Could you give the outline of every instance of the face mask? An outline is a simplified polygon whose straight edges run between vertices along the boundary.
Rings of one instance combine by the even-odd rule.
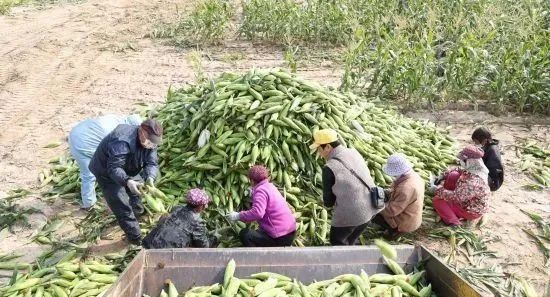
[[[143,147],[147,149],[156,149],[158,145],[157,145],[153,143],[148,139],[145,139],[145,140],[142,144]]]

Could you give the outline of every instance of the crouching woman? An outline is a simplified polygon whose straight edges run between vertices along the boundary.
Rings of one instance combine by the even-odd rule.
[[[488,198],[490,191],[488,184],[488,170],[484,164],[482,158],[485,152],[472,145],[466,147],[460,152],[458,157],[461,166],[458,170],[460,174],[456,183],[456,188],[453,190],[449,190],[442,186],[436,188],[434,193],[433,206],[445,224],[453,226],[457,226],[462,225],[461,220],[474,220],[479,218],[487,212],[488,208]]]
[[[259,230],[243,229],[240,233],[240,238],[244,246],[249,247],[291,246],[295,237],[296,227],[296,222],[292,212],[281,194],[274,184],[270,183],[268,171],[264,166],[257,165],[250,168],[248,176],[252,186],[251,194],[252,200],[252,206],[250,210],[230,213],[227,218],[232,221],[252,222],[257,221],[259,224]]]
[[[422,214],[424,195],[424,182],[420,176],[414,171],[410,163],[403,154],[393,154],[388,159],[387,163],[383,168],[384,172],[392,178],[393,182],[389,195],[389,199],[384,210],[373,218],[373,222],[385,229],[387,237],[392,239],[401,233],[406,233],[415,231],[420,227],[422,220]]]
[[[200,215],[206,208],[210,199],[207,193],[201,189],[196,188],[190,190],[187,194],[187,205],[175,207],[170,213],[163,216],[152,230],[143,240],[142,244],[144,248],[151,249],[182,248],[188,247],[201,248],[206,248],[216,246],[216,239],[208,236],[208,231],[204,222]]]

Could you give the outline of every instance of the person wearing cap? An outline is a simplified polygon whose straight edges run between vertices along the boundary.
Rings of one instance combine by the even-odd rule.
[[[453,226],[458,226],[462,224],[460,220],[474,220],[479,218],[485,214],[488,210],[488,196],[490,192],[488,184],[488,170],[484,164],[482,158],[484,154],[482,150],[473,145],[468,145],[457,155],[461,166],[458,170],[460,173],[454,190],[448,190],[442,186],[436,187],[434,195],[433,206],[445,224]]]
[[[269,181],[269,173],[266,167],[259,165],[255,165],[249,171],[248,176],[252,185],[251,194],[252,207],[248,210],[239,212],[232,212],[227,215],[227,218],[232,221],[252,222],[257,221],[259,225],[259,230],[242,229],[240,233],[240,238],[244,246],[249,247],[260,247],[291,246],[294,240],[296,231],[296,220],[286,201],[274,184]]]
[[[414,171],[410,163],[403,154],[393,154],[388,159],[386,164],[383,168],[383,171],[392,178],[393,182],[389,194],[389,198],[385,207],[379,214],[374,217],[372,221],[387,230],[389,237],[393,237],[400,233],[412,232],[416,230],[420,227],[422,220],[422,214],[424,195],[424,182],[420,176]]]
[[[96,118],[88,119],[79,123],[70,131],[68,139],[69,143],[69,148],[72,156],[77,162],[79,169],[81,181],[81,197],[82,203],[81,208],[85,210],[89,210],[93,207],[97,200],[95,190],[95,177],[88,168],[90,162],[98,146],[102,139],[116,128],[119,124],[138,125],[143,121],[138,114],[127,116],[107,115]]]
[[[187,204],[185,205],[174,207],[170,213],[163,215],[157,224],[143,240],[141,245],[145,248],[150,249],[183,248],[187,247],[198,248],[206,248],[216,246],[216,239],[208,237],[208,231],[204,222],[200,215],[207,207],[210,199],[207,193],[203,189],[195,188],[188,191],[187,196]]]
[[[147,183],[152,184],[158,173],[158,167],[157,146],[160,144],[163,130],[161,125],[155,119],[147,119],[139,126],[123,124],[119,125],[101,141],[89,165],[89,169],[96,177],[108,205],[117,219],[119,225],[125,233],[130,244],[141,244],[141,232],[136,217],[142,214],[144,210],[140,197],[139,187],[142,183],[133,179],[140,173]]]
[[[331,129],[324,129],[313,132],[314,143],[309,148],[316,149],[319,155],[327,161],[322,171],[323,199],[325,207],[333,207],[330,235],[330,244],[335,245],[354,245],[357,239],[366,228],[368,223],[379,210],[374,207],[370,199],[370,191],[375,185],[368,168],[362,156],[354,149],[350,149],[343,146],[338,139],[337,133]]]

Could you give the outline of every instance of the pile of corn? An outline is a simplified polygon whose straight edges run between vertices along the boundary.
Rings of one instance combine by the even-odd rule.
[[[211,228],[218,228],[223,236],[222,246],[233,246],[239,242],[231,239],[232,231],[238,231],[243,225],[228,226],[221,215],[234,210],[242,210],[249,205],[249,184],[246,171],[254,164],[264,164],[269,168],[273,182],[280,188],[295,214],[299,226],[296,245],[318,245],[326,243],[330,218],[321,201],[321,170],[323,163],[309,147],[312,141],[312,132],[318,129],[329,128],[335,129],[346,146],[355,148],[363,155],[377,184],[388,187],[392,180],[381,171],[389,154],[399,152],[405,154],[414,165],[415,170],[427,180],[431,172],[436,174],[454,161],[453,142],[449,136],[440,133],[432,123],[412,120],[390,110],[377,107],[351,93],[343,93],[327,89],[282,71],[253,70],[244,75],[226,73],[210,81],[178,90],[169,90],[166,104],[149,111],[149,115],[161,121],[165,129],[163,143],[159,151],[162,176],[158,186],[170,199],[183,196],[186,189],[197,186],[202,187],[212,196],[213,202],[205,214]],[[162,209],[155,203],[150,208]],[[224,230],[231,231],[223,235]]]
[[[431,173],[437,174],[454,161],[453,139],[437,129],[433,123],[416,121],[405,117],[391,110],[381,108],[353,94],[330,90],[282,71],[253,70],[244,75],[226,73],[210,81],[177,90],[169,90],[166,103],[148,111],[149,115],[161,121],[165,130],[163,143],[159,150],[161,177],[156,187],[145,187],[144,199],[151,223],[141,224],[144,231],[148,230],[160,213],[164,213],[183,200],[186,190],[193,187],[202,187],[211,195],[213,202],[204,214],[210,229],[222,238],[221,247],[240,245],[235,235],[246,225],[242,223],[232,224],[223,219],[224,213],[249,207],[249,183],[246,171],[254,164],[264,164],[269,168],[273,182],[280,188],[295,214],[298,224],[297,246],[326,244],[330,218],[329,213],[321,204],[321,170],[323,163],[309,148],[314,130],[326,128],[335,129],[346,146],[356,148],[363,156],[377,185],[388,186],[392,180],[382,172],[382,167],[391,153],[404,153],[426,181]],[[46,193],[49,198],[76,197],[79,189],[78,168],[71,158],[61,157],[51,161],[55,166],[40,173],[41,185],[53,184],[53,188]]]
[[[361,271],[359,275],[351,274],[344,274],[328,280],[317,281],[307,285],[283,275],[269,272],[264,272],[253,274],[248,278],[240,279],[235,276],[236,264],[234,260],[230,260],[225,270],[223,282],[205,286],[194,287],[180,296],[175,285],[169,280],[165,281],[166,288],[161,291],[159,297],[171,297],[184,296],[188,297],[211,296],[221,296],[225,297],[246,296],[272,297],[289,296],[318,297],[322,296],[345,297],[372,297],[381,296],[396,297],[409,296],[426,297],[435,296],[432,292],[430,284],[426,285],[423,279],[425,272],[419,271],[414,273],[406,274],[396,261],[396,250],[388,244],[379,240],[377,244],[383,253],[382,257],[388,268],[393,274],[378,273],[369,276],[365,271]]]
[[[47,267],[19,275],[16,272],[8,285],[0,288],[0,297],[7,297],[17,296],[50,297],[88,297],[101,295],[118,279],[118,273],[114,272],[114,265],[108,265],[93,261],[81,262],[79,259],[69,260],[62,259],[54,266]],[[26,264],[18,264],[15,262],[6,262],[1,268],[8,269],[30,269],[32,265]],[[14,264],[9,267],[9,263]]]

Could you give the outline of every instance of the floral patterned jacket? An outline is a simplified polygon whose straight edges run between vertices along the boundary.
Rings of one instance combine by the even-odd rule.
[[[456,188],[453,192],[440,187],[435,192],[435,199],[441,199],[458,204],[461,208],[470,213],[481,215],[486,213],[488,209],[488,195],[491,193],[487,182],[477,175],[475,175],[467,171],[461,170],[461,175],[457,182]]]

